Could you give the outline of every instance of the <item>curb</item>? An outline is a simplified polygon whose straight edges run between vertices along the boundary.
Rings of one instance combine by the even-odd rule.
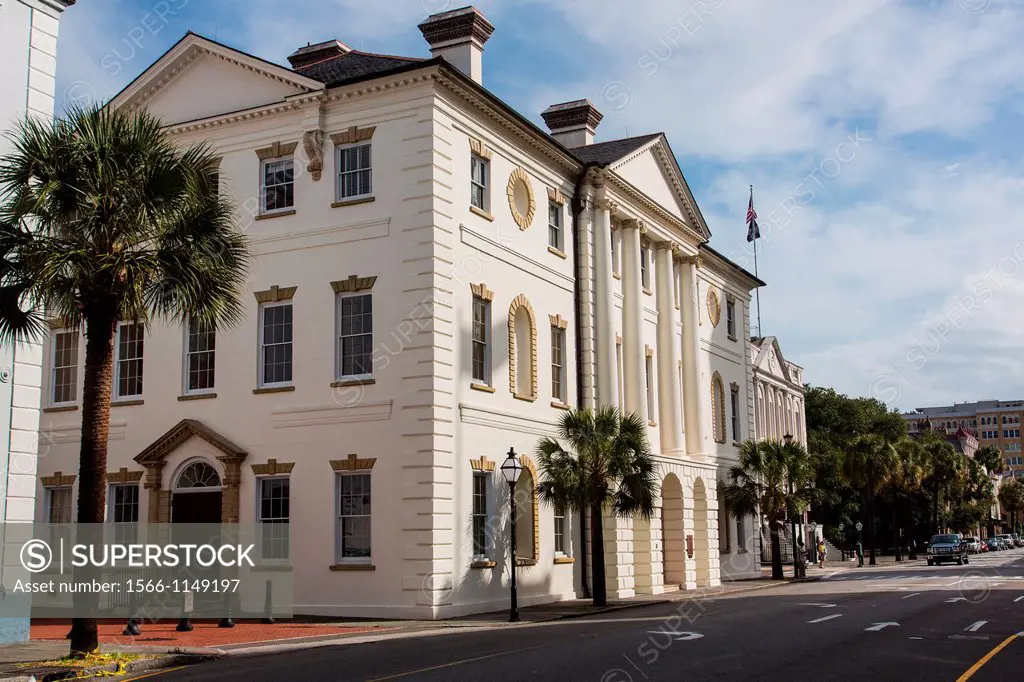
[[[118,664],[114,663],[90,668],[61,670],[45,673],[40,675],[30,674],[0,677],[0,680],[23,682],[50,682],[96,676],[104,673],[131,674],[184,666],[215,660],[221,657],[221,653],[210,649],[210,653],[198,654],[176,654],[160,655],[131,662],[118,669]]]

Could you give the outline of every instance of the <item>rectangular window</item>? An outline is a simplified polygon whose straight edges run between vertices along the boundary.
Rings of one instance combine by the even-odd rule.
[[[553,325],[551,328],[551,353],[552,375],[552,396],[554,399],[564,403],[566,399],[565,392],[566,387],[565,374],[565,330]]]
[[[115,398],[121,398],[143,395],[143,373],[144,327],[140,324],[121,324],[118,328],[118,338],[116,348],[115,359],[116,375],[115,379],[116,391]]]
[[[289,556],[290,480],[286,477],[264,477],[258,479],[259,493],[258,520],[261,533],[261,559],[269,561],[287,560]]]
[[[554,543],[556,556],[569,556],[568,548],[566,519],[564,510],[556,507],[554,511]]]
[[[72,487],[68,486],[52,487],[45,489],[45,500],[47,521],[51,524],[64,524],[71,523],[72,518],[71,514],[72,506]]]
[[[294,160],[290,158],[284,159],[264,160],[261,165],[261,209],[264,214],[272,213],[291,209],[294,205]]]
[[[212,391],[215,386],[215,344],[216,336],[214,328],[209,325],[204,325],[195,320],[190,320],[187,328],[186,351],[186,393],[200,393]]]
[[[475,154],[471,155],[471,205],[483,211],[488,211],[487,200],[487,194],[489,170],[489,161]]]
[[[51,402],[54,405],[70,404],[76,401],[78,355],[79,331],[63,331],[54,333],[52,342],[51,375],[51,385],[52,389]]]
[[[338,370],[338,378],[368,378],[372,376],[373,338],[372,294],[367,293],[353,295],[339,294],[338,305],[339,335],[338,356],[340,360]]]
[[[337,474],[337,514],[336,537],[336,555],[338,563],[369,563],[371,555],[371,478],[368,472],[358,474]]]
[[[139,507],[139,484],[114,484],[109,486],[108,499],[108,520],[114,524],[115,543],[132,544],[137,540],[138,535]]]
[[[736,328],[735,307],[736,309],[735,301],[730,298],[727,298],[726,306],[727,320],[727,332],[729,338],[735,340],[736,338]]]
[[[739,391],[737,387],[732,387],[730,393],[732,437],[734,442],[740,442],[741,438],[739,412],[740,414],[740,406]]]
[[[649,256],[648,249],[645,244],[641,244],[640,249],[640,256],[642,287],[646,290],[650,290],[650,279]]]
[[[483,560],[487,558],[488,551],[487,532],[487,499],[488,477],[486,472],[475,472],[473,476],[472,521],[473,545],[473,552],[474,560]]]
[[[260,386],[270,386],[290,384],[292,379],[293,339],[293,307],[290,303],[263,304],[261,309],[260,332]]]
[[[621,230],[617,229],[613,228],[610,236],[611,246],[612,270],[615,275],[620,274],[620,261],[619,254],[620,246]]]
[[[563,212],[562,206],[554,202],[549,202],[549,245],[554,248],[562,252],[563,248],[562,216]]]
[[[653,374],[653,357],[649,355],[646,357],[645,370],[648,417],[649,421],[655,421],[655,414]]]
[[[372,179],[371,144],[367,143],[350,146],[338,147],[337,152],[338,182],[336,196],[340,200],[360,198],[372,196]]]
[[[472,307],[473,314],[472,327],[472,380],[485,385],[490,385],[490,350],[489,346],[490,328],[490,301],[474,296]]]
[[[745,523],[747,519],[741,514],[736,516],[736,542],[739,553],[745,552],[747,548]]]

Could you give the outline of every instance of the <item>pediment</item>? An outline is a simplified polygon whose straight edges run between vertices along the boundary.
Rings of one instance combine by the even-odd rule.
[[[162,462],[173,452],[195,437],[207,442],[219,451],[217,458],[223,460],[236,460],[241,461],[247,458],[248,452],[224,436],[197,420],[191,419],[184,419],[177,424],[137,455],[134,459],[137,463],[144,465]]]
[[[771,336],[765,338],[760,345],[760,350],[754,363],[755,366],[763,373],[781,378],[788,382],[792,383],[792,379],[790,375],[789,366],[783,355],[777,337]]]
[[[112,100],[111,107],[146,108],[168,125],[192,121],[279,103],[289,98],[323,89],[323,84],[295,73],[287,69],[193,34],[188,34]]]
[[[711,235],[666,138],[662,135],[611,165],[610,169],[627,182],[641,191],[668,213],[691,227],[706,239]]]

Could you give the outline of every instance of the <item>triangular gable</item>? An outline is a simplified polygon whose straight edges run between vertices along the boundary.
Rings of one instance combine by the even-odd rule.
[[[111,102],[112,107],[148,108],[166,124],[180,123],[250,109],[283,101],[287,98],[323,89],[324,84],[284,68],[190,32],[116,96]]]
[[[137,463],[145,465],[164,461],[166,457],[193,437],[197,437],[205,441],[223,453],[217,459],[243,460],[249,455],[246,451],[225,437],[196,420],[192,419],[184,419],[177,424],[141,452],[134,458]]]
[[[643,146],[610,165],[610,169],[622,178],[645,194],[672,215],[689,225],[706,239],[710,239],[711,233],[701,213],[665,136],[659,135]]]
[[[755,367],[759,368],[766,373],[772,374],[783,377],[787,381],[792,383],[789,366],[782,353],[777,337],[773,336],[769,336],[762,339],[760,343],[760,350],[754,363]],[[776,369],[772,370],[770,366],[770,356],[775,355],[776,365]]]

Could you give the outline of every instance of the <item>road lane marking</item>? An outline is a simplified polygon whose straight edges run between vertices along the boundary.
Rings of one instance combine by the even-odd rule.
[[[954,586],[959,585],[961,581],[962,583],[962,578],[955,581],[949,583],[944,586]]]
[[[964,629],[965,632],[976,632],[981,629],[984,625],[988,623],[988,621],[978,621],[973,623]]]
[[[551,645],[545,644],[541,644],[517,649],[469,658],[438,665],[389,675],[372,679],[367,682],[381,682],[417,675],[428,672],[450,668],[470,663],[509,655],[546,647]]]
[[[700,633],[686,631],[684,632],[679,632],[672,630],[659,630],[655,631],[648,631],[648,634],[666,635],[673,638],[676,641],[689,641],[702,638],[704,635]]]
[[[905,599],[913,597],[918,596],[922,593],[919,592],[918,593],[914,593],[903,596],[901,599]]]
[[[1021,632],[1007,638],[989,652],[972,666],[962,675],[958,678],[956,682],[966,682],[996,655],[1014,640],[1020,637],[1024,637],[1024,632]]]
[[[962,601],[966,601],[968,600],[964,597],[954,597],[956,598],[951,598],[946,600],[945,599],[946,603],[954,603]]]
[[[900,624],[896,622],[882,622],[880,623],[875,623],[865,629],[865,631],[871,631],[875,632],[880,631],[884,629],[889,626],[894,626],[899,627]]]
[[[835,608],[837,604],[827,603],[802,603],[798,605],[804,606],[824,608]]]
[[[840,617],[844,614],[833,614],[831,615],[812,620],[808,621],[809,624],[819,623],[830,620],[836,618]]]
[[[1024,596],[1020,596],[1015,599],[1014,598],[1014,603],[1020,602],[1020,601],[1024,600]]]

